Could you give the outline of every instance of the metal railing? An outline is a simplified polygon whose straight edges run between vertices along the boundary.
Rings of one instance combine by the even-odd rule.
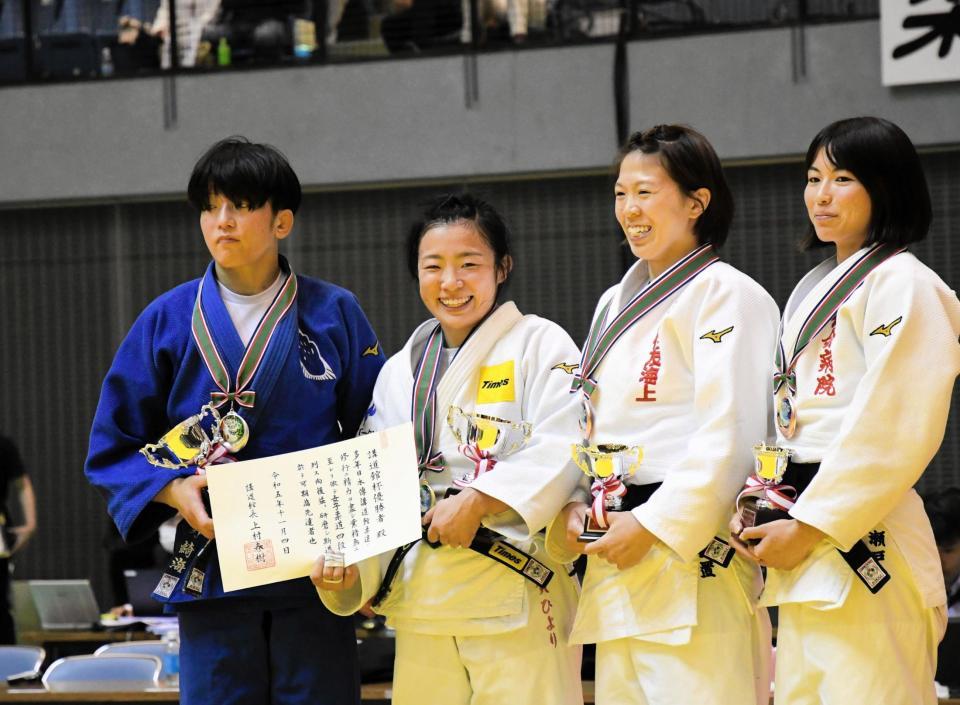
[[[114,77],[376,59],[444,53],[469,53],[507,48],[536,47],[778,26],[878,17],[878,0],[270,0],[0,0],[0,84]]]

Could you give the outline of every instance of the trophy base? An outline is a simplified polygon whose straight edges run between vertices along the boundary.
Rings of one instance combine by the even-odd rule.
[[[792,519],[787,511],[775,506],[770,502],[763,500],[759,500],[754,505],[744,507],[741,513],[741,521],[743,528],[746,528],[760,525],[783,519]],[[744,542],[749,545],[754,546],[759,543],[760,539],[749,539]]]
[[[581,543],[590,543],[604,536],[608,529],[601,528],[594,520],[592,516],[588,512],[584,522],[584,528],[577,540]]]

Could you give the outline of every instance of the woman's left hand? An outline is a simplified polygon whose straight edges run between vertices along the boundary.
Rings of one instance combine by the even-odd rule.
[[[752,553],[762,565],[782,570],[791,570],[805,560],[810,554],[817,543],[825,537],[824,533],[817,528],[794,519],[782,519],[744,529],[739,536],[742,542],[751,539],[761,539],[752,549]]]
[[[631,512],[610,512],[607,516],[610,527],[602,537],[586,546],[583,552],[588,555],[596,555],[615,565],[621,570],[635,566],[643,559],[657,539],[656,535],[648,531]]]
[[[466,488],[457,494],[440,500],[432,509],[425,514],[422,521],[424,525],[428,525],[427,538],[432,542],[439,541],[443,544],[454,548],[470,546],[484,516],[506,510],[509,506],[490,496],[471,488]]]

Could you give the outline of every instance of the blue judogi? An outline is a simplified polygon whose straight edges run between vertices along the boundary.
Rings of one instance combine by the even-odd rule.
[[[310,581],[304,578],[224,594],[216,558],[211,555],[200,599],[184,594],[182,579],[168,599],[180,614],[183,633],[181,700],[184,705],[238,703],[351,703],[360,701],[352,622],[334,616],[323,608]],[[217,389],[191,334],[191,317],[201,279],[177,286],[151,303],[134,323],[105,378],[93,425],[85,473],[107,501],[108,509],[124,538],[133,541],[149,534],[174,513],[170,507],[150,501],[172,479],[193,475],[195,468],[167,469],[153,466],[138,451],[185,418],[197,413]],[[235,457],[245,460],[301,450],[352,437],[361,422],[384,359],[375,336],[355,297],[348,291],[317,279],[297,276],[298,296],[267,349],[277,376],[269,399],[258,393],[249,442]],[[220,297],[211,264],[204,278],[204,313],[220,354],[230,373],[235,376],[245,348]],[[257,376],[250,387],[257,391]]]

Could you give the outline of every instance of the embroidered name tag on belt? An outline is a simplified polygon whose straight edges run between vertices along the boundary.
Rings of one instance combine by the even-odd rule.
[[[734,549],[725,541],[715,536],[699,554],[700,557],[707,559],[724,568],[728,567],[734,555]]]
[[[487,555],[541,586],[545,586],[552,575],[552,571],[539,561],[508,543],[499,540],[493,542],[487,551]]]
[[[478,384],[476,404],[482,404],[515,401],[514,364],[513,360],[508,361],[494,366],[481,367]]]

